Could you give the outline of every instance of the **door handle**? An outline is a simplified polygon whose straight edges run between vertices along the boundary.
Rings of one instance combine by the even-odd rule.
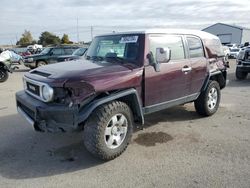
[[[182,72],[184,72],[186,74],[192,70],[192,67],[185,66],[182,68]]]

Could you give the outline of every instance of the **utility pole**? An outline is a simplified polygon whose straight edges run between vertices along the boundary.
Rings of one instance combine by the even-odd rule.
[[[93,26],[91,26],[91,42],[93,39]]]
[[[79,30],[78,19],[78,15],[77,17],[77,43],[79,43]]]

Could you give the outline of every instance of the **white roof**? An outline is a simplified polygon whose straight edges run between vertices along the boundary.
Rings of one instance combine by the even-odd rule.
[[[201,38],[212,39],[218,39],[218,37],[207,32],[202,31],[198,30],[186,29],[147,29],[149,30],[135,31],[118,32],[106,34],[100,35],[99,36],[113,35],[126,34],[177,34],[188,35],[192,35],[197,36]]]

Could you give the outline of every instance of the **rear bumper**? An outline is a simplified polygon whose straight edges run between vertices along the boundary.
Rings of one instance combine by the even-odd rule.
[[[20,114],[33,126],[34,126],[35,130],[45,132],[68,132],[76,130],[78,127],[77,118],[78,110],[75,106],[71,107],[71,108],[65,105],[54,104],[46,103],[40,101],[30,96],[24,91],[21,91],[16,93],[16,97],[17,109]]]

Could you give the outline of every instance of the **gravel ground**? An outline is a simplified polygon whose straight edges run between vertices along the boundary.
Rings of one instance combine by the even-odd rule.
[[[11,187],[33,187],[131,187],[204,187],[250,187],[250,88],[250,78],[243,81],[236,81],[234,76],[235,66],[235,61],[231,59],[229,73],[229,82],[227,88],[222,91],[222,98],[221,105],[217,113],[211,117],[203,118],[197,115],[192,104],[176,107],[147,116],[145,129],[134,133],[132,142],[126,151],[118,158],[109,162],[103,162],[92,157],[85,149],[82,142],[82,133],[58,134],[37,133],[17,114],[15,106],[15,92],[22,89],[22,76],[27,70],[23,68],[11,75],[7,82],[0,84],[0,187],[6,188]]]

